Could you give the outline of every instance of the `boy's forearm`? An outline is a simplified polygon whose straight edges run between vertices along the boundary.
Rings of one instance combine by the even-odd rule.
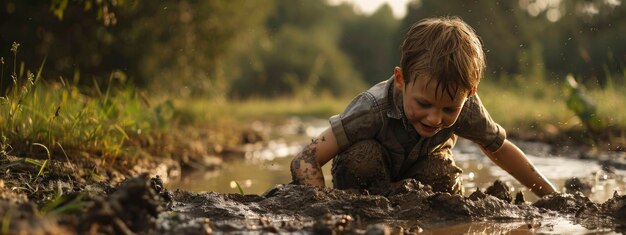
[[[305,147],[303,151],[298,154],[291,162],[291,173],[293,182],[297,184],[311,185],[316,186],[320,186],[324,187],[325,183],[323,173],[320,164],[316,161],[317,148],[315,140],[314,142]]]
[[[527,158],[523,152],[513,144],[507,140],[506,140],[502,147],[496,152],[492,153],[484,149],[483,150],[492,160],[496,164],[509,173],[533,192],[537,195],[542,196],[556,192],[556,188],[541,174]]]

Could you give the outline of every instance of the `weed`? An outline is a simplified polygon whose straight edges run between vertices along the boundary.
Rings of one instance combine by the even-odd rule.
[[[244,195],[244,192],[242,188],[238,182],[236,181],[234,181],[238,189],[240,194],[243,195]]]
[[[62,195],[58,196],[46,204],[42,207],[41,212],[44,214],[61,215],[82,210],[82,209],[90,206],[93,202],[88,202],[81,200],[85,197],[83,193],[79,193],[78,195]]]

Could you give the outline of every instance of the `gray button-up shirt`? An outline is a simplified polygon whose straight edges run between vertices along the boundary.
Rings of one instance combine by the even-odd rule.
[[[499,149],[506,137],[505,130],[499,125],[493,121],[479,99],[478,95],[472,96],[465,102],[458,119],[453,126],[441,130],[430,138],[422,138],[407,121],[403,112],[402,93],[393,88],[393,77],[374,86],[367,91],[356,96],[341,114],[333,116],[329,119],[331,127],[339,145],[340,151],[344,151],[352,144],[365,139],[374,139],[381,143],[387,151],[387,162],[393,178],[397,180],[416,163],[417,159],[441,151],[449,151],[455,144],[457,135],[470,140],[493,152]]]

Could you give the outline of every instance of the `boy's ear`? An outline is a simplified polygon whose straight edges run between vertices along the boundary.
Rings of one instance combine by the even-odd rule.
[[[403,91],[404,89],[404,80],[402,70],[400,67],[396,66],[394,69],[394,87],[400,91]]]

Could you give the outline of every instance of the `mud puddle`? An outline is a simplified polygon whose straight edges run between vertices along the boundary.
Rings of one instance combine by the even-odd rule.
[[[357,192],[353,195],[343,195],[344,191],[328,189],[315,189],[310,193],[317,195],[331,192],[327,202],[321,203],[311,203],[302,195],[289,195],[299,190],[311,190],[288,185],[285,195],[276,206],[266,202],[273,199],[260,196],[274,185],[289,183],[289,162],[305,143],[322,130],[325,121],[311,123],[301,123],[278,128],[269,142],[244,146],[233,154],[220,171],[207,173],[195,172],[183,176],[182,180],[168,184],[166,188],[186,190],[174,193],[179,203],[173,210],[183,214],[212,218],[214,231],[317,232],[316,228],[325,228],[324,232],[341,231],[358,234],[367,232],[440,234],[473,233],[569,234],[612,233],[623,228],[615,220],[622,215],[616,212],[606,212],[606,204],[626,193],[625,171],[603,164],[597,158],[580,158],[581,152],[559,152],[544,144],[528,142],[516,142],[528,155],[535,164],[562,192],[575,193],[576,189],[584,194],[562,194],[553,198],[539,199],[505,172],[494,166],[477,148],[467,141],[460,141],[454,151],[459,165],[464,169],[464,179],[465,195],[457,197],[429,192],[428,200],[407,205],[403,205],[388,196],[384,199],[372,198],[349,201],[355,197],[371,197]],[[488,202],[474,202],[476,191],[484,192],[497,179],[501,180],[512,198],[520,191],[524,196],[525,203],[494,204],[485,197],[477,197]],[[417,193],[407,189],[402,192],[413,196],[413,200],[424,200],[424,192]],[[323,168],[327,186],[332,185],[329,163]],[[457,202],[454,208],[446,208],[443,204]],[[289,209],[275,210],[289,205],[296,205]],[[469,210],[455,212],[457,206]],[[398,216],[398,211],[404,211],[408,215]],[[209,208],[202,204],[208,204],[219,208]],[[388,207],[379,208],[381,202]],[[217,215],[207,211],[220,211]],[[440,205],[432,201],[442,200]],[[238,195],[242,190],[246,196]],[[339,210],[332,209],[341,205]]]
[[[269,145],[261,146],[256,150],[244,153],[240,156],[226,162],[220,170],[204,172],[198,171],[183,175],[181,180],[168,183],[167,187],[171,189],[178,189],[199,192],[207,191],[227,193],[239,193],[238,184],[246,194],[261,194],[266,190],[274,185],[288,183],[291,178],[289,170],[289,165],[292,158],[300,149],[302,145],[297,142],[288,143],[284,140],[278,140]],[[624,176],[626,171],[618,169],[613,169],[609,172],[604,171],[599,161],[586,159],[575,159],[562,156],[550,156],[528,153],[529,157],[539,170],[562,192],[568,191],[565,186],[567,181],[576,176],[589,187],[582,190],[592,201],[603,202],[612,197],[615,190],[620,194],[626,194],[626,182]],[[467,195],[479,188],[485,190],[496,179],[503,180],[510,188],[512,194],[521,191],[526,194],[529,201],[536,201],[537,197],[520,184],[506,172],[497,167],[474,146],[469,142],[461,141],[454,150],[459,165],[464,170],[463,174],[465,191]],[[330,173],[330,162],[323,167],[327,187],[332,187],[332,177]]]

